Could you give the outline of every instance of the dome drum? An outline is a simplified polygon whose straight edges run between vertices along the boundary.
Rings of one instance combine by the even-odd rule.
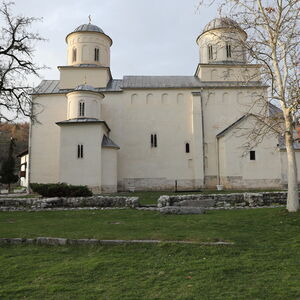
[[[102,29],[95,25],[89,24],[83,24],[76,28],[74,31],[67,35],[66,40],[68,47],[67,54],[68,52],[68,65],[92,64],[105,67],[110,67],[110,46],[112,45],[112,41],[110,37],[105,34]]]
[[[72,91],[67,94],[67,104],[68,102],[67,117],[68,119],[83,118],[88,118],[101,119],[101,101],[105,96],[101,93],[97,92],[96,88],[86,85],[81,85],[77,87]]]
[[[197,42],[200,48],[200,62],[203,63],[221,64],[232,63],[246,63],[245,54],[245,48],[243,44],[247,37],[247,34],[241,28],[238,23],[228,18],[218,18],[213,20],[207,24],[202,32],[197,39]]]

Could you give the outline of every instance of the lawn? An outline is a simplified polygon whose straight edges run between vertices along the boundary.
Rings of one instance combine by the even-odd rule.
[[[283,209],[254,209],[234,211],[211,211],[204,215],[179,216],[175,215],[161,215],[156,212],[124,210],[22,212],[0,212],[0,237],[27,237],[48,236],[72,238],[184,240],[203,241],[232,241],[235,245],[219,246],[208,246],[175,244],[102,246],[0,246],[0,299],[15,299],[19,298],[38,299],[227,299],[300,299],[300,213],[289,214]]]

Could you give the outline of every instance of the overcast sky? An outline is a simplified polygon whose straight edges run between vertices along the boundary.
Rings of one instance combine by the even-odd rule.
[[[196,38],[208,22],[217,16],[215,8],[204,8],[199,11],[196,10],[197,0],[84,0],[80,1],[68,0],[54,0],[50,1],[32,0],[15,0],[14,12],[25,16],[42,17],[43,21],[35,24],[32,29],[39,32],[48,41],[37,44],[35,59],[40,65],[47,65],[51,69],[42,71],[42,79],[59,79],[57,65],[66,65],[66,50],[65,37],[78,26],[88,22],[88,16],[92,15],[92,23],[102,28],[104,32],[112,38],[113,42],[111,49],[111,69],[113,77],[117,79],[127,75],[193,75],[198,62],[198,47],[195,42]]]

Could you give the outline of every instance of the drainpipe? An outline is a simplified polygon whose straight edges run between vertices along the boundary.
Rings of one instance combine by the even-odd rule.
[[[204,121],[203,104],[203,95],[202,97],[203,87],[202,89],[201,87],[199,95],[200,94],[201,111],[202,130],[202,149],[203,153],[202,157],[203,161],[203,187],[205,187],[205,149],[204,132]]]
[[[219,149],[219,137],[216,137],[216,146],[217,150],[216,148],[217,152],[217,185],[220,185],[220,164]]]

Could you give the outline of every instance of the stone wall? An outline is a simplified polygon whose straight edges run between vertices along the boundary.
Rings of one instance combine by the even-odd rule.
[[[82,197],[66,198],[64,197],[46,198],[0,198],[0,208],[7,208],[5,207],[13,208],[36,209],[59,208],[65,208],[100,207],[123,207],[134,208],[139,206],[139,201],[138,197],[121,197],[99,196],[93,196],[91,197]]]
[[[260,193],[244,193],[222,194],[202,194],[184,195],[164,196],[160,196],[157,206],[160,208],[168,206],[185,207],[213,207],[217,208],[252,207],[266,206],[277,205],[285,205],[287,197],[287,192],[262,192]]]

